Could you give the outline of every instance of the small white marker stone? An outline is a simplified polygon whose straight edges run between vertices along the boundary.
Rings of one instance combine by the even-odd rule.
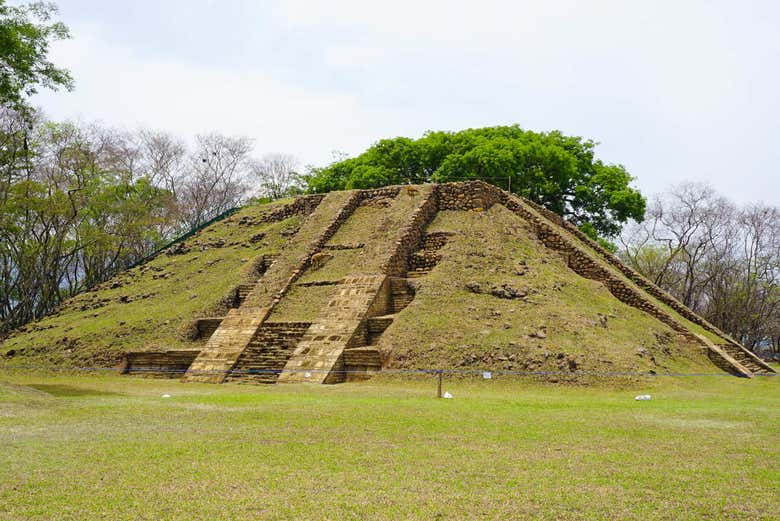
[[[311,373],[309,372],[305,372],[304,375],[306,378],[310,378],[311,377]]]
[[[483,372],[482,375],[483,379],[491,379],[492,377],[492,373],[490,372]]]
[[[169,394],[164,394],[163,393],[162,398],[169,398],[172,396]]]
[[[651,395],[639,395],[635,397],[636,402],[637,401],[647,401],[651,400]]]
[[[454,397],[449,393],[449,392],[445,392],[443,395],[443,398],[450,399]]]

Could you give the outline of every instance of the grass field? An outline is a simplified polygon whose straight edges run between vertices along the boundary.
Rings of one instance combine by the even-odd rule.
[[[5,372],[0,387],[0,519],[682,519],[778,519],[780,515],[780,378],[737,379],[732,377],[656,378],[609,389],[559,386],[526,380],[444,381],[444,386],[455,398],[436,400],[434,379],[376,381],[332,386],[276,386],[204,385],[103,375],[61,376]],[[634,395],[647,392],[654,398],[647,402],[634,401]]]

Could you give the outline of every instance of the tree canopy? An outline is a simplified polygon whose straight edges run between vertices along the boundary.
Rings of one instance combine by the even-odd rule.
[[[48,59],[49,46],[51,42],[71,37],[67,28],[62,22],[55,22],[51,19],[57,12],[56,5],[46,2],[35,2],[20,6],[8,6],[5,0],[0,0],[0,103],[5,104],[17,111],[27,110],[26,98],[36,93],[40,86],[53,89],[64,87],[70,89],[72,85],[72,79],[69,72],[65,69],[57,67]]]
[[[312,169],[306,179],[309,190],[316,192],[357,188],[370,188],[394,184],[455,181],[481,179],[526,197],[560,214],[587,231],[611,237],[616,235],[628,219],[643,220],[646,200],[637,189],[630,186],[633,178],[622,165],[606,164],[595,158],[595,141],[564,135],[560,131],[532,132],[514,125],[471,129],[455,132],[428,132],[418,140],[402,137],[381,140],[357,157],[340,160],[325,167]]]

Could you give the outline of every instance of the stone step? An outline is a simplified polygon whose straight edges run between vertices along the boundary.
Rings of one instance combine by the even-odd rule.
[[[348,381],[364,380],[382,369],[382,360],[381,353],[377,349],[369,347],[361,347],[359,348],[345,349],[343,355],[345,378]]]
[[[414,289],[407,278],[390,278],[390,288],[392,308],[392,313],[397,313],[404,309],[414,298]]]
[[[719,347],[741,364],[748,368],[753,374],[770,374],[771,372],[754,358],[750,353],[743,349],[732,344],[719,344]]]
[[[275,383],[279,375],[295,349],[298,341],[309,327],[311,323],[297,322],[276,322],[263,324],[255,334],[245,350],[241,354],[226,381],[237,382],[266,383]]]
[[[208,339],[220,325],[224,317],[204,317],[196,319],[197,339]]]
[[[395,314],[367,318],[367,330],[366,341],[368,345],[375,345],[378,343],[379,339],[386,329],[391,325],[395,318]]]
[[[129,352],[124,355],[120,369],[121,374],[133,374],[145,376],[165,378],[176,378],[181,377],[195,359],[200,352],[196,350],[173,350],[169,351],[149,351]]]
[[[369,333],[378,333],[380,334],[385,331],[394,320],[395,316],[394,314],[389,314],[391,315],[387,315],[372,317],[367,318],[367,329]]]

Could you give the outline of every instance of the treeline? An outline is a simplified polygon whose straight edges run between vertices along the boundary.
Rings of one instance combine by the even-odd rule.
[[[274,153],[259,159],[252,158],[253,144],[249,138],[208,134],[196,136],[191,147],[176,135],[143,129],[131,133],[97,124],[60,123],[49,121],[38,114],[20,114],[7,106],[0,109],[0,334],[46,314],[67,297],[135,263],[171,239],[252,198],[274,199],[298,192],[294,157]]]
[[[780,209],[766,204],[735,205],[706,185],[686,183],[676,187],[652,200],[648,206],[644,221],[626,228],[621,238],[621,257],[636,269],[711,322],[753,350],[780,353]]]

